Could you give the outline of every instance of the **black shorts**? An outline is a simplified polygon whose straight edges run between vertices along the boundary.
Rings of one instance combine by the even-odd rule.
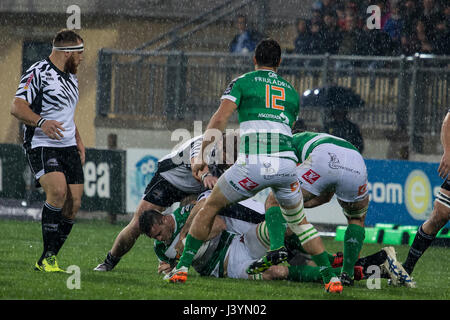
[[[28,150],[26,153],[29,165],[36,180],[36,187],[40,187],[39,178],[47,173],[54,172],[61,172],[65,175],[67,184],[84,184],[84,175],[80,157],[76,146],[71,146],[69,147],[63,147],[59,148],[53,147],[38,147]]]
[[[450,191],[450,182],[447,178],[441,186],[441,188],[446,190],[449,191]]]
[[[187,193],[178,189],[162,177],[158,171],[157,171],[152,179],[145,189],[143,200],[162,207],[170,207],[173,203],[178,202],[191,194]]]

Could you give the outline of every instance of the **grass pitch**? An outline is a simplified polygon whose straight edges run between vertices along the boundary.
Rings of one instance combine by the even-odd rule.
[[[80,268],[81,289],[68,289],[67,284],[70,274],[48,274],[34,271],[33,267],[42,250],[41,222],[0,220],[0,299],[9,300],[13,299],[38,300],[54,299],[59,300],[174,300],[312,300],[325,299],[348,300],[407,300],[411,299],[426,300],[448,300],[450,296],[450,253],[448,248],[430,247],[419,262],[413,275],[418,287],[414,289],[390,287],[385,279],[381,279],[381,289],[368,289],[365,281],[356,282],[354,287],[346,287],[341,295],[332,295],[324,293],[323,285],[318,283],[303,283],[284,281],[275,281],[269,282],[201,277],[192,270],[186,284],[170,284],[162,281],[162,276],[157,273],[157,259],[153,251],[153,241],[146,237],[140,237],[135,245],[112,272],[102,273],[93,271],[94,267],[104,259],[114,240],[125,224],[112,225],[101,221],[78,221],[57,258],[61,267],[66,268],[73,264]],[[331,239],[323,239],[327,250],[331,252],[342,250],[342,242],[337,242]],[[383,246],[378,244],[365,244],[361,255],[367,255],[377,251]],[[407,254],[409,246],[396,246],[398,258],[402,262]]]

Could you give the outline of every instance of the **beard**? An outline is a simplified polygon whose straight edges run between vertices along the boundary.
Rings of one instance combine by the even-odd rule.
[[[77,65],[73,56],[70,56],[66,62],[64,66],[64,72],[68,73],[75,74],[77,73],[78,65],[78,63]]]

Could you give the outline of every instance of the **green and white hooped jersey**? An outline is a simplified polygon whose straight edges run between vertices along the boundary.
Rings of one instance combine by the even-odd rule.
[[[322,144],[328,143],[332,144],[359,152],[358,149],[349,142],[344,139],[331,135],[324,133],[320,133],[310,132],[304,131],[306,132],[298,133],[293,135],[293,147],[295,148],[298,159],[300,163],[303,163],[308,157],[311,152],[318,146]]]
[[[230,244],[235,235],[224,230],[221,234],[203,244],[193,261],[192,266],[199,273],[203,276],[213,275],[217,277],[223,277],[223,263]],[[181,230],[185,224],[188,217],[194,205],[189,205],[187,206],[178,208],[171,214],[175,221],[175,230],[172,237],[168,243],[156,240],[154,240],[154,250],[159,260],[171,264],[175,264],[177,261],[177,254],[175,247],[179,240]]]
[[[291,130],[293,123],[296,119],[299,112],[299,96],[297,92],[291,84],[276,73],[271,70],[263,69],[247,73],[233,80],[224,92],[221,99],[228,99],[236,103],[237,107],[241,141],[240,148],[240,153],[248,155],[252,154],[267,155],[288,158],[292,159],[296,161],[295,151],[292,145],[292,135]]]
[[[189,205],[177,208],[171,215],[174,219],[175,223],[175,229],[171,239],[167,244],[164,242],[154,239],[154,250],[159,260],[170,264],[175,262],[177,253],[175,249],[175,245],[177,244],[181,230],[185,224],[193,207],[193,205]]]

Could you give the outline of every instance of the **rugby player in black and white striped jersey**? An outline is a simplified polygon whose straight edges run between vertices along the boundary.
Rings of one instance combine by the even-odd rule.
[[[207,157],[210,165],[205,167],[201,174],[201,179],[195,178],[192,174],[191,167],[193,159],[199,154],[203,140],[203,135],[197,136],[183,143],[158,161],[158,168],[152,179],[147,186],[134,214],[132,219],[129,223],[119,234],[116,238],[111,249],[107,254],[103,262],[93,269],[96,271],[111,271],[119,262],[122,257],[130,250],[141,233],[139,226],[139,218],[144,211],[155,210],[158,212],[162,212],[176,202],[183,202],[191,196],[195,196],[208,189],[212,189],[223,171],[228,167],[227,162],[231,165],[235,160],[234,156],[237,155],[237,136],[234,132],[223,136],[223,139],[218,142]],[[229,149],[233,146],[233,150],[227,152],[227,144]],[[228,162],[227,157],[231,158]]]
[[[35,265],[36,270],[48,272],[63,272],[56,260],[56,256],[67,238],[72,228],[75,217],[80,207],[84,180],[82,165],[85,159],[85,148],[74,121],[74,115],[79,95],[76,73],[83,58],[84,44],[83,40],[75,31],[63,29],[56,34],[53,40],[53,48],[49,57],[32,65],[22,76],[11,108],[11,114],[25,124],[24,139],[24,147],[29,165],[36,180],[36,186],[42,186],[46,195],[46,199],[42,212],[43,253]]]

